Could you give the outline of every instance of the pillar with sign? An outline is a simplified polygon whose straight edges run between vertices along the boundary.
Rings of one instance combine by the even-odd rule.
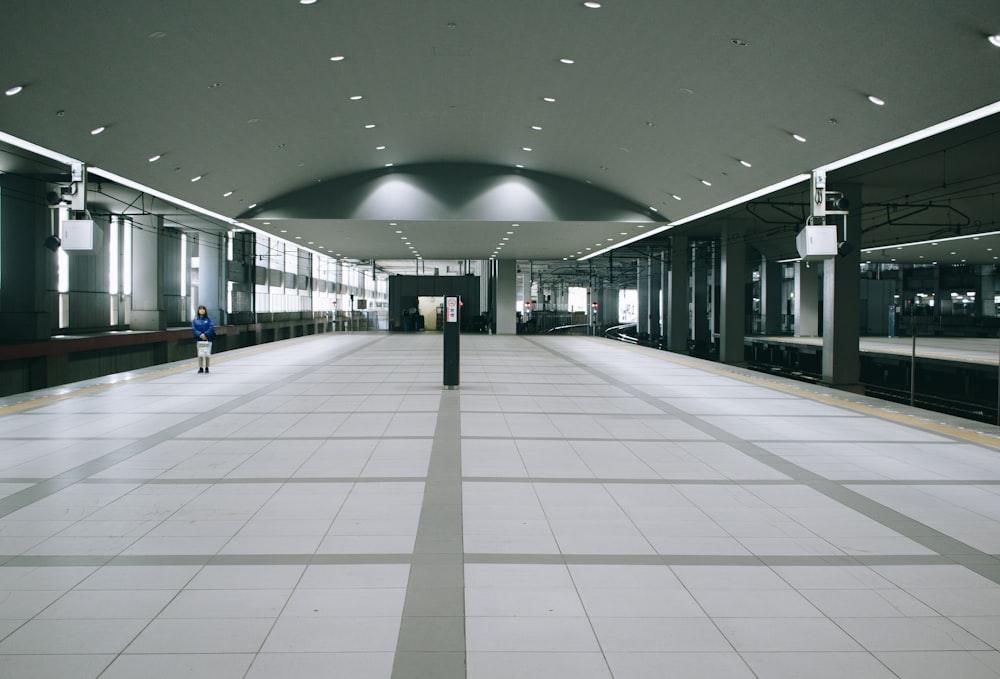
[[[444,338],[443,383],[446,388],[453,389],[459,385],[459,362],[460,298],[456,296],[445,296],[444,301],[444,325],[443,332]]]

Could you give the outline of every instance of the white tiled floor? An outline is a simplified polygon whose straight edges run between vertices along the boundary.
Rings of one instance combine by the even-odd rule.
[[[585,338],[462,336],[462,387],[450,392],[441,388],[441,336],[427,335],[334,335],[300,339],[216,356],[211,375],[196,375],[191,363],[175,364],[66,396],[41,393],[27,405],[0,405],[0,677],[81,679],[134,677],[426,679],[659,679],[663,677],[858,678],[1000,677],[1000,449],[994,428],[923,427],[914,419],[881,417],[878,403],[838,401],[836,392],[785,383],[684,357]]]

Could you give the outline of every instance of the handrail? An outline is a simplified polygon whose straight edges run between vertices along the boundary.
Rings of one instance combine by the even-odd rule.
[[[612,326],[606,329],[604,334],[606,338],[620,341],[632,344],[637,344],[638,342],[637,338],[622,332],[625,328],[637,328],[637,323],[629,323]]]

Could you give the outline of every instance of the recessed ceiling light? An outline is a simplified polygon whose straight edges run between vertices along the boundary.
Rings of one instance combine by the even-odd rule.
[[[807,140],[805,137],[797,133],[793,133],[791,136],[797,141],[805,143]]]
[[[507,231],[506,233],[509,235],[513,235],[515,233],[512,231]]]
[[[377,126],[374,124],[367,124],[363,127],[365,127],[365,129],[371,129]]]
[[[991,35],[988,39],[991,44],[995,46],[1000,47],[1000,34],[996,34],[995,35]]]
[[[620,235],[625,236],[629,234],[626,232],[620,232]]]
[[[224,192],[223,197],[228,197],[232,195],[233,193],[233,191],[229,191],[225,193]]]
[[[309,5],[313,4],[318,0],[299,0],[299,3],[305,5]]]
[[[281,232],[279,233],[287,233],[287,230],[283,229],[279,231]]]
[[[385,163],[385,167],[391,167],[395,164],[390,162],[391,163]]]
[[[516,164],[515,167],[519,169],[523,169],[524,167],[524,165],[522,164]]]
[[[503,237],[502,240],[504,241],[508,241],[510,240],[509,237]]]
[[[4,91],[6,96],[13,96],[19,93],[23,90],[23,86],[17,85],[19,86],[13,86]]]
[[[610,242],[612,242],[615,240],[611,237],[608,237],[606,240]]]
[[[252,209],[256,207],[258,205],[255,203],[248,205],[248,209]]]
[[[751,163],[745,160],[740,160],[739,163],[743,166],[747,168],[751,168],[752,167]]]
[[[701,180],[700,180],[702,184],[709,187],[713,185],[712,184],[710,181],[703,179]]]
[[[601,5],[602,6],[600,2],[592,1],[588,1],[583,3],[583,5],[587,8],[595,9],[597,8],[601,8]]]
[[[552,103],[556,101],[556,99],[552,97],[543,97],[543,101],[550,103]]]
[[[202,177],[201,175],[193,177],[190,181],[192,182],[196,182],[202,179]]]
[[[377,145],[376,150],[385,150],[386,148],[387,147],[383,145],[382,146],[378,146]]]
[[[336,62],[343,61],[346,57],[342,55],[338,55],[336,56],[329,57],[331,61]]]
[[[672,198],[678,201],[681,201],[682,199],[681,197],[675,194],[672,194]]]
[[[92,129],[90,133],[93,135],[97,135],[102,133],[106,128],[103,126],[102,126]]]
[[[363,97],[363,95],[354,95],[350,97],[351,102],[352,101],[357,101],[362,99]]]
[[[530,147],[522,147],[522,150],[529,152],[531,152],[533,149]]]
[[[560,58],[560,63],[567,64],[567,65],[576,63],[575,62],[575,60],[570,58]]]
[[[543,128],[540,126],[536,125],[532,125],[531,128],[532,129],[538,131],[542,130]]]
[[[886,101],[874,95],[869,95],[868,100],[872,103],[878,106],[884,106]]]
[[[158,154],[153,156],[148,159],[148,162],[152,163],[158,161],[161,157],[162,156]]]
[[[657,208],[653,206],[649,206],[649,209],[655,212],[658,212],[658,210]]]

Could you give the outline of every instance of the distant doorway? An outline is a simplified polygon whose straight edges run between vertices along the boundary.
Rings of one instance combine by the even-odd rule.
[[[424,318],[424,329],[430,331],[438,330],[443,304],[443,298],[436,296],[421,296],[417,298],[418,302],[418,314]]]

